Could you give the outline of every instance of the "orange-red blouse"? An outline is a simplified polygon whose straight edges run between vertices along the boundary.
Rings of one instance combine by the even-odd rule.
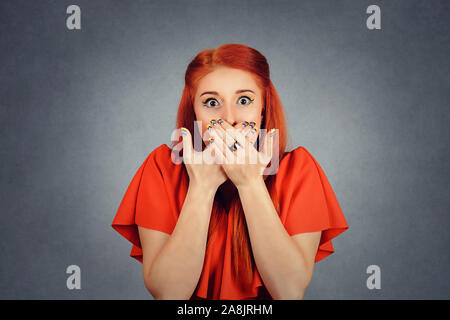
[[[322,231],[319,247],[315,259],[316,263],[334,252],[331,240],[349,228],[330,184],[321,167],[315,159],[305,148],[300,146],[284,155],[279,164],[275,179],[275,184],[280,206],[279,216],[286,230],[291,236],[300,233]],[[141,246],[137,225],[171,234],[175,226],[187,192],[189,180],[184,164],[176,164],[171,161],[171,148],[163,144],[150,153],[135,174],[124,195],[112,224],[113,228],[132,243],[131,257],[143,263]],[[218,231],[212,237],[211,242],[206,251],[203,269],[197,286],[191,299],[271,299],[261,279],[258,270],[254,268],[253,285],[243,290],[232,276],[231,253],[232,215],[227,215],[225,211]]]

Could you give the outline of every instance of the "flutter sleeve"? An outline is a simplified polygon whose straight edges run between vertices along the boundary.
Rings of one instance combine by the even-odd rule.
[[[120,234],[133,244],[130,256],[143,263],[142,250],[138,230],[138,225],[144,227],[171,234],[176,224],[177,218],[170,206],[167,190],[167,186],[160,168],[157,163],[158,153],[160,148],[153,150],[138,169],[130,183],[120,204],[117,212],[111,226]]]
[[[297,234],[311,232],[322,231],[321,238],[315,260],[317,262],[332,254],[334,250],[331,240],[349,228],[334,192],[322,168],[313,156],[303,147],[299,147],[292,151],[287,162],[282,164],[285,166],[281,168],[284,172],[282,181],[279,181],[281,193],[280,202],[281,217],[284,222],[285,229],[291,236]]]

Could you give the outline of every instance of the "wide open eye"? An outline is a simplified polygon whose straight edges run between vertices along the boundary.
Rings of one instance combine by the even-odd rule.
[[[241,96],[238,101],[238,104],[243,105],[247,105],[251,104],[254,100],[253,100],[246,96]]]
[[[219,106],[219,104],[217,100],[218,99],[213,98],[210,98],[206,99],[203,103],[202,101],[204,107],[210,108],[214,108],[218,106]],[[211,101],[212,103],[212,104],[210,103]]]

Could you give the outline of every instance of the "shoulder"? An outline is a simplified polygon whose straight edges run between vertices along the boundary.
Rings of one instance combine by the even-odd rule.
[[[172,150],[167,144],[162,144],[154,149],[148,156],[146,160],[146,173],[152,175],[158,173],[163,176],[165,181],[174,181],[172,182],[180,181],[180,176],[184,175],[186,170],[182,164],[177,156],[177,153]]]
[[[156,164],[160,167],[167,167],[172,161],[171,162],[171,157],[172,149],[165,144],[162,144],[156,148],[152,151],[150,153],[147,158]]]
[[[159,171],[161,174],[165,171],[170,170],[171,162],[172,164],[171,157],[171,150],[166,144],[162,144],[156,148],[151,151],[147,156],[141,166],[142,166],[145,175],[152,174]]]
[[[301,186],[303,186],[305,181],[317,181],[320,175],[320,167],[318,163],[311,153],[303,146],[300,146],[290,151],[285,153],[283,157],[280,161],[278,170],[275,177],[275,183],[279,192],[291,192],[287,190],[295,189]]]
[[[279,167],[279,171],[283,172],[285,171],[294,170],[296,171],[302,169],[313,169],[316,164],[317,166],[317,161],[309,151],[303,146],[299,146],[294,149],[285,153],[280,162]]]

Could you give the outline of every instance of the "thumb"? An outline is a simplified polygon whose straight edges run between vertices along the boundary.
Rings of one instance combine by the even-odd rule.
[[[190,133],[188,129],[184,127],[181,127],[181,133],[183,141],[183,159],[185,163],[191,164],[193,161],[193,155],[192,138]]]
[[[276,132],[276,130],[277,129],[273,128],[266,134],[266,137],[264,145],[264,154],[270,158],[274,157],[273,156],[274,140]]]

